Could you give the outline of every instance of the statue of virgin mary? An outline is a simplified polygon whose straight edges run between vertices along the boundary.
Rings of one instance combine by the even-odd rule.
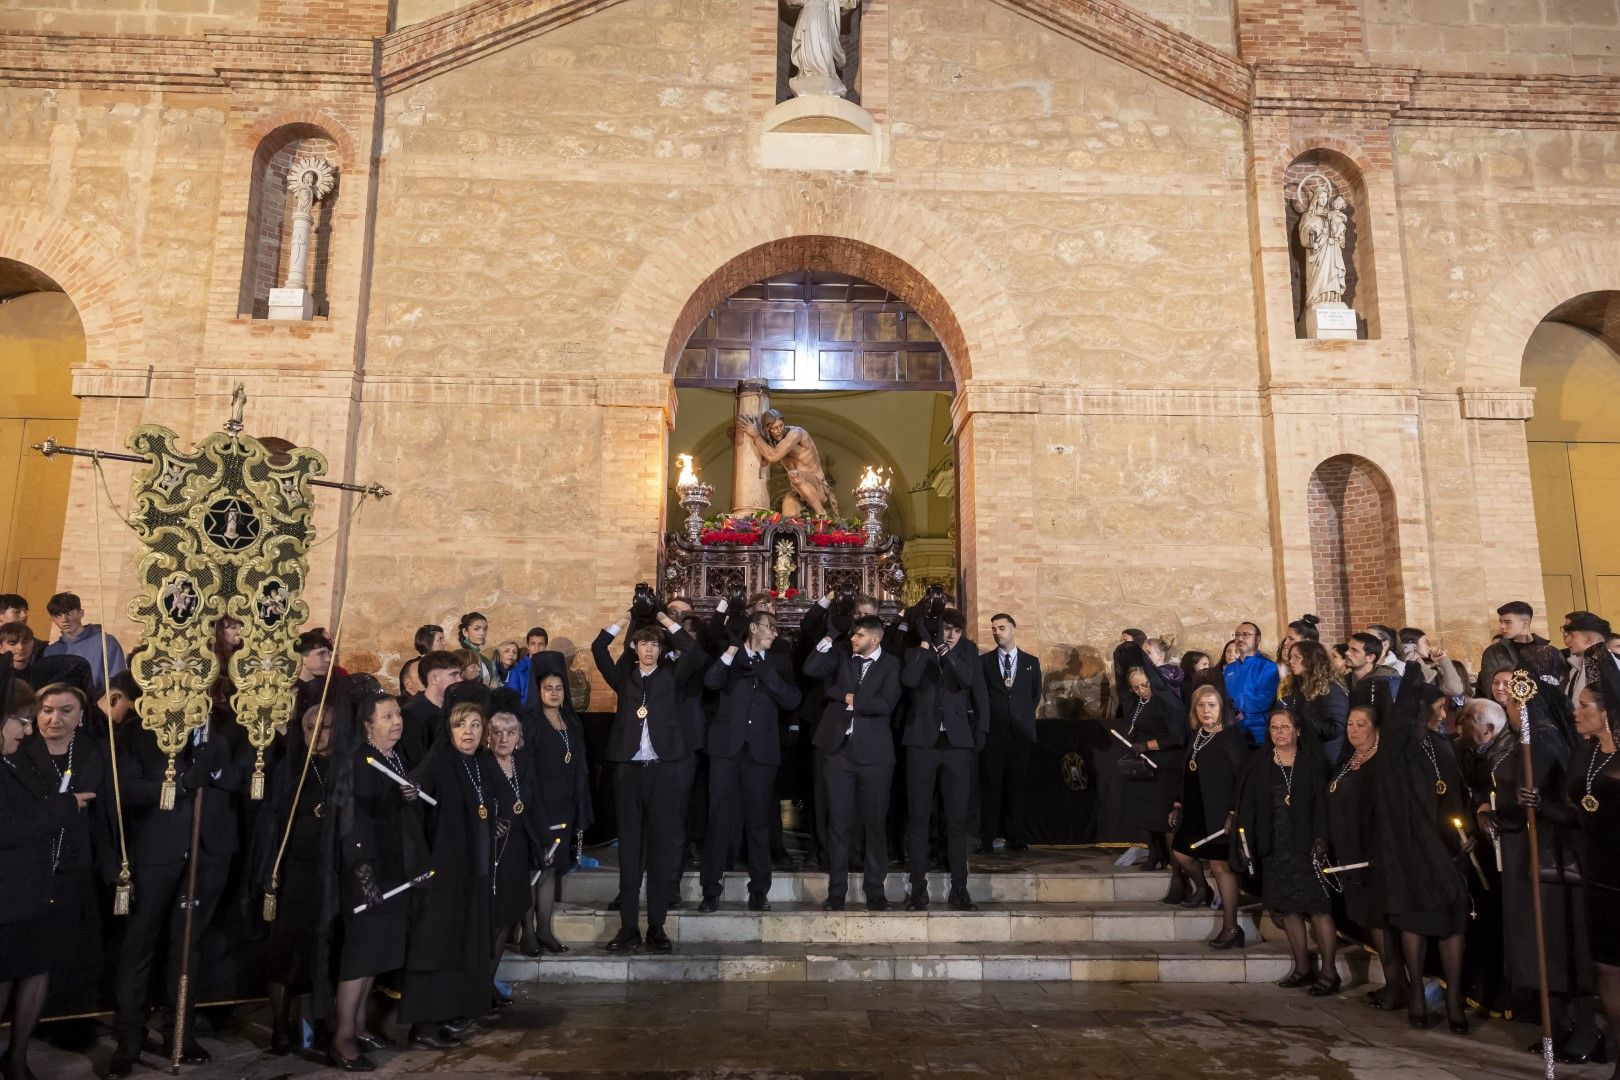
[[[788,82],[796,96],[817,95],[845,96],[847,88],[840,76],[840,70],[847,58],[840,37],[840,25],[843,14],[858,8],[860,0],[787,0],[788,6],[801,8],[792,33],[790,61],[798,73]]]

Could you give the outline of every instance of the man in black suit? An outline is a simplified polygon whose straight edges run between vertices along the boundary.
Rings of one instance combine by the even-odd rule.
[[[396,749],[408,766],[413,767],[421,762],[428,750],[444,731],[447,710],[445,696],[449,688],[461,681],[461,663],[453,653],[445,650],[434,650],[422,656],[418,663],[418,676],[423,684],[423,690],[403,703],[401,707],[403,730]]]
[[[682,726],[681,687],[701,665],[704,656],[690,637],[660,604],[654,613],[681,659],[671,662],[665,655],[663,631],[649,623],[631,630],[629,641],[634,662],[622,665],[612,658],[608,647],[621,630],[617,623],[600,632],[592,644],[592,655],[601,676],[618,697],[605,751],[605,760],[614,763],[614,794],[619,837],[621,930],[606,946],[611,951],[637,951],[643,943],[638,924],[641,883],[644,869],[647,882],[647,946],[666,953],[673,948],[663,926],[678,865],[676,815],[685,811],[679,802],[684,760],[693,752]]]
[[[907,910],[922,911],[928,906],[929,827],[937,790],[941,793],[947,861],[952,879],[947,901],[953,910],[970,911],[978,909],[968,896],[966,839],[974,751],[983,747],[989,710],[985,684],[975,645],[964,637],[965,619],[957,609],[947,608],[940,617],[938,639],[928,618],[916,620],[924,643],[908,651],[900,683],[915,692],[902,741],[906,748],[907,824],[906,836],[912,884]]]
[[[161,948],[168,962],[160,967],[171,993],[177,978],[184,917],[194,800],[203,795],[189,970],[191,986],[196,987],[197,946],[212,920],[227,883],[232,856],[239,850],[237,804],[251,771],[252,752],[239,725],[217,721],[194,731],[175,761],[176,795],[173,810],[160,809],[160,796],[168,762],[153,733],[130,723],[119,733],[118,754],[122,806],[128,817],[129,852],[134,886],[132,910],[124,928],[115,981],[115,1050],[109,1066],[108,1077],[129,1077],[146,1038],[149,995]],[[188,1000],[181,1064],[204,1064],[209,1053],[196,1042],[190,1013],[195,1004],[195,990]]]
[[[895,756],[890,723],[900,696],[900,661],[881,647],[885,627],[875,615],[856,618],[847,643],[823,637],[805,663],[805,675],[822,680],[827,703],[813,739],[824,769],[830,829],[827,911],[843,910],[846,902],[849,848],[858,822],[864,837],[864,892],[870,910],[886,910],[884,884],[887,872],[886,814]]]
[[[1037,737],[1036,713],[1041,699],[1042,675],[1038,658],[1016,647],[1016,622],[1010,614],[998,613],[991,618],[991,629],[997,648],[979,658],[989,698],[989,729],[980,762],[981,792],[980,853],[992,853],[995,839],[1003,837],[1010,852],[1027,851],[1020,817],[1029,756]]]
[[[746,639],[735,625],[729,631],[736,638],[705,675],[705,686],[723,694],[708,735],[709,775],[709,827],[705,840],[701,876],[703,898],[699,912],[717,911],[723,887],[722,875],[740,825],[746,828],[750,910],[767,911],[771,876],[771,823],[776,772],[781,760],[779,725],[782,712],[794,710],[802,699],[787,658],[771,649],[776,639],[775,618],[767,611],[758,611],[746,622]]]

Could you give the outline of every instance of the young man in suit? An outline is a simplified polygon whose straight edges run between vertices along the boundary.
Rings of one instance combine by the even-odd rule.
[[[965,638],[965,619],[959,611],[948,608],[941,614],[937,640],[928,619],[917,620],[923,645],[908,650],[900,684],[914,691],[909,719],[901,739],[906,748],[907,842],[911,883],[907,910],[922,911],[928,906],[929,827],[937,789],[941,794],[947,862],[952,879],[947,901],[954,911],[977,910],[967,893],[967,825],[974,751],[983,748],[989,710],[985,682],[975,646]]]
[[[686,809],[680,802],[685,760],[692,753],[682,721],[682,687],[702,662],[704,653],[660,604],[653,611],[664,630],[653,624],[640,625],[629,634],[630,654],[623,665],[612,657],[608,647],[621,631],[617,623],[600,632],[592,644],[592,654],[600,675],[617,696],[616,713],[609,732],[604,758],[614,764],[614,794],[619,837],[621,930],[606,946],[611,952],[640,950],[639,905],[643,870],[647,880],[647,947],[665,953],[673,947],[663,927],[678,866],[676,816]],[[681,658],[672,662],[665,654],[664,631]]]
[[[990,626],[997,648],[981,656],[980,664],[989,699],[989,728],[980,761],[981,778],[980,853],[992,853],[995,839],[1004,838],[1008,852],[1027,851],[1020,819],[1029,754],[1037,738],[1036,713],[1041,699],[1042,677],[1038,658],[1016,647],[1016,620],[1007,612],[993,615]]]
[[[895,756],[890,724],[900,697],[900,661],[881,647],[885,628],[878,617],[870,615],[855,619],[848,641],[835,643],[830,636],[823,637],[805,663],[806,676],[824,681],[826,704],[813,739],[824,769],[829,821],[828,896],[823,908],[832,912],[845,909],[849,849],[858,824],[864,838],[864,889],[868,907],[875,911],[888,909],[884,886],[887,870],[886,818]]]
[[[779,723],[784,712],[790,715],[802,699],[787,658],[772,648],[777,636],[774,615],[762,610],[748,617],[745,631],[733,625],[729,647],[705,674],[705,687],[723,694],[708,733],[709,777],[709,821],[703,852],[701,879],[703,898],[698,911],[706,913],[719,909],[726,860],[740,828],[746,828],[750,911],[770,910],[767,898],[771,881],[771,819],[776,810],[774,798],[776,772],[781,761]]]

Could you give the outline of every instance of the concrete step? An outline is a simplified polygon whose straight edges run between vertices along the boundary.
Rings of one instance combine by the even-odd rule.
[[[1201,943],[1090,942],[1061,944],[989,943],[943,945],[924,943],[819,945],[786,943],[715,943],[678,945],[672,954],[611,954],[592,947],[577,947],[570,953],[533,960],[509,952],[501,963],[499,977],[514,982],[621,983],[630,980],[662,982],[711,981],[858,981],[911,980],[1221,983],[1269,984],[1286,975],[1292,966],[1285,946],[1255,943],[1244,949],[1217,953]],[[1340,952],[1337,967],[1347,992],[1367,980],[1367,956],[1358,949]],[[1279,994],[1303,994],[1303,990],[1274,991]]]
[[[773,903],[769,912],[753,912],[738,904],[726,904],[717,912],[700,914],[691,906],[668,915],[664,929],[676,943],[935,944],[945,948],[958,943],[1127,942],[1204,942],[1219,932],[1220,914],[1208,909],[1173,908],[1150,902],[986,904],[974,912],[955,912],[936,900],[925,912],[909,912],[898,906],[882,912],[871,912],[858,902],[843,912],[825,912],[818,901]],[[558,939],[566,943],[606,942],[620,929],[619,915],[600,906],[567,905],[557,910],[552,924]],[[1256,905],[1239,913],[1239,922],[1252,939],[1257,938]]]
[[[1162,872],[1082,869],[1065,870],[970,872],[968,882],[969,895],[978,903],[1095,903],[1119,901],[1155,901],[1164,894],[1169,874]],[[608,868],[570,872],[564,879],[563,901],[582,905],[605,905],[618,893],[618,870]],[[773,902],[820,902],[825,899],[827,874],[817,871],[780,871],[773,874],[769,898]],[[742,904],[747,898],[747,873],[735,872],[725,874],[722,900]],[[703,896],[696,871],[682,874],[681,896],[694,904]],[[909,876],[897,870],[887,876],[886,894],[892,899],[904,895]],[[950,884],[946,873],[930,873],[930,895],[943,899]],[[850,882],[853,895],[860,896],[860,874],[853,874]]]

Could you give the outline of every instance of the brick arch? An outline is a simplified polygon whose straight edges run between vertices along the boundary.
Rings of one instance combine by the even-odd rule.
[[[1310,477],[1306,492],[1315,609],[1324,639],[1343,642],[1349,633],[1376,621],[1399,627],[1405,620],[1398,513],[1393,488],[1383,470],[1364,457],[1347,453],[1321,461]]]
[[[1464,349],[1464,380],[1468,385],[1497,388],[1518,388],[1521,384],[1523,353],[1536,327],[1561,304],[1585,294],[1620,289],[1620,240],[1610,237],[1582,236],[1568,239],[1535,252],[1516,255],[1497,276],[1484,298],[1476,306],[1476,313],[1468,328]]]
[[[53,280],[75,305],[84,330],[86,368],[143,368],[146,363],[143,309],[135,285],[120,268],[125,263],[114,247],[94,234],[45,211],[30,207],[14,207],[0,212],[0,256],[32,266]]]
[[[262,153],[265,144],[285,141],[281,136],[299,133],[314,134],[330,140],[335,145],[338,167],[345,172],[354,169],[356,160],[353,140],[347,127],[335,116],[318,110],[284,110],[264,118],[243,130],[242,135],[247,147],[256,155]]]
[[[847,190],[831,181],[814,181],[797,190],[756,192],[726,199],[697,214],[642,261],[612,318],[613,335],[641,370],[673,373],[681,348],[704,311],[739,288],[774,273],[806,267],[848,273],[880,284],[905,300],[927,320],[943,344],[959,389],[969,377],[1021,380],[1031,377],[1028,346],[1001,272],[982,257],[971,237],[933,213],[890,193]]]

